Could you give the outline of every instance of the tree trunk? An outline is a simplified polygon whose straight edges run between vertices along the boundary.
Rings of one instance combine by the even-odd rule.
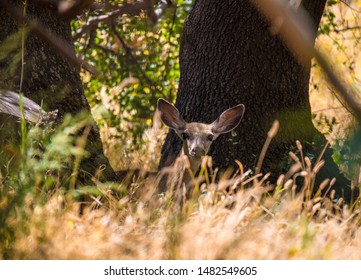
[[[176,106],[185,120],[210,123],[224,110],[239,103],[244,103],[246,108],[244,118],[235,132],[221,136],[214,144],[210,153],[216,166],[224,169],[233,164],[237,158],[248,168],[254,168],[272,123],[277,119],[280,123],[280,130],[268,149],[262,169],[263,174],[271,171],[274,179],[285,171],[280,163],[288,158],[288,154],[297,139],[301,141],[308,153],[312,153],[317,157],[319,151],[310,150],[310,144],[316,142],[325,143],[325,139],[315,128],[312,123],[308,92],[310,73],[310,66],[306,69],[298,63],[291,53],[283,44],[279,37],[270,35],[267,22],[250,1],[228,0],[219,1],[197,0],[184,25],[180,57],[181,78],[176,102]],[[173,131],[169,132],[163,147],[160,168],[171,164],[180,150],[180,142]],[[305,7],[314,21],[312,33],[316,35],[326,0],[314,1],[305,1]],[[339,176],[340,180],[345,178],[340,176],[337,168],[330,157],[331,153],[327,151],[326,156],[329,166],[325,175],[319,177],[328,177]]]
[[[67,113],[76,114],[82,111],[91,111],[84,94],[80,77],[80,68],[72,64],[60,54],[50,45],[37,36],[30,32],[27,36],[25,47],[25,63],[24,76],[22,84],[22,92],[28,97],[39,104],[43,104],[43,108],[47,111],[58,109],[61,118]],[[90,155],[88,158],[84,159],[81,165],[81,180],[86,183],[90,182],[90,176],[94,175],[98,168],[102,166],[103,171],[101,180],[116,180],[115,174],[104,154],[100,136],[95,121],[89,134],[87,143],[85,148]],[[68,44],[73,47],[70,24],[69,20],[60,17],[54,7],[34,3],[33,1],[28,1],[26,13],[30,18],[35,18],[45,26],[54,34]],[[8,59],[0,61],[0,87],[18,92],[20,83],[21,71],[20,62],[15,60],[21,53],[20,43],[17,48],[12,51]],[[0,26],[0,45],[7,44],[3,42],[19,31],[19,24],[8,14],[4,10],[0,10],[0,15],[1,21]],[[2,124],[2,141],[4,141],[6,128],[10,129],[15,126],[14,122]],[[23,10],[22,1],[9,1],[12,5],[16,5],[19,9]],[[4,115],[2,119],[8,121],[9,117]]]

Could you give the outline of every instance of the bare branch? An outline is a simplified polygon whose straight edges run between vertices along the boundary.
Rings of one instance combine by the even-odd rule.
[[[357,30],[361,30],[361,26],[350,26],[352,27],[348,27],[341,29],[334,28],[333,30],[337,33],[350,31]]]
[[[351,1],[349,1],[341,0],[341,4],[342,3],[348,7],[352,10],[357,13],[361,13],[361,10],[355,8],[350,5]]]
[[[81,29],[79,29],[73,37],[75,39],[79,39],[82,35],[86,33],[90,30],[97,27],[99,23],[105,22],[107,23],[111,23],[114,18],[127,14],[128,15],[139,15],[142,11],[146,9],[147,7],[146,3],[144,1],[141,1],[130,4],[125,4],[116,10],[103,15],[96,16],[89,19],[88,23],[84,25]]]
[[[105,22],[106,23],[110,23],[114,18],[125,15],[134,15],[132,16],[140,15],[144,11],[146,12],[149,19],[152,24],[155,25],[165,12],[167,8],[177,6],[170,0],[161,0],[159,4],[155,10],[153,0],[144,0],[133,3],[124,5],[115,9],[115,10],[102,15],[91,17],[87,23],[83,27],[76,31],[76,33],[73,37],[75,40],[80,38],[84,34],[97,27],[99,23]]]
[[[116,29],[116,27],[113,23],[111,26],[113,31],[117,38],[120,42],[125,50],[127,55],[135,65],[137,68],[141,73],[145,81],[152,86],[155,87],[155,83],[150,79],[141,67],[136,57],[133,55],[132,50],[126,43],[119,33]]]

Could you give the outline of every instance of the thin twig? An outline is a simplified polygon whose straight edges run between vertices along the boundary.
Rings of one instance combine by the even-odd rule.
[[[344,106],[340,106],[338,107],[334,107],[324,108],[312,111],[314,112],[312,113],[318,113],[326,111],[331,111],[344,109]]]
[[[143,77],[146,81],[147,83],[154,87],[155,87],[155,83],[149,78],[140,65],[136,57],[133,55],[132,50],[125,42],[124,40],[117,30],[115,25],[112,22],[111,27],[112,29],[118,40],[119,40],[126,52],[126,54],[131,60],[136,67],[140,72]]]
[[[353,11],[357,13],[361,13],[361,10],[355,8],[350,5],[350,4],[343,0],[341,0],[341,4],[342,3],[352,10]]]
[[[21,28],[20,26],[21,32],[21,64],[20,79],[19,92],[20,94],[24,93],[22,91],[24,78],[25,58],[25,37],[26,29],[25,24],[21,24]],[[24,5],[23,10],[23,15],[26,16],[27,8],[27,0],[25,0],[23,4]]]
[[[337,33],[349,31],[356,30],[361,30],[361,26],[351,26],[353,27],[348,27],[341,29],[334,28],[333,30]]]
[[[91,17],[87,23],[79,29],[73,37],[73,39],[78,39],[84,35],[82,34],[84,34],[93,29],[97,27],[99,23],[111,23],[114,18],[127,14],[128,15],[139,15],[142,11],[147,9],[148,8],[147,4],[143,1],[139,1],[131,4],[125,4],[114,11],[112,11],[103,15],[102,15]]]
[[[171,0],[161,0],[155,10],[154,7],[153,0],[144,0],[129,4],[124,4],[120,7],[112,6],[113,11],[109,12],[105,14],[91,17],[88,22],[79,29],[78,29],[73,37],[75,39],[81,38],[84,34],[89,32],[98,26],[98,24],[105,22],[108,23],[112,22],[113,19],[119,16],[128,15],[134,15],[132,16],[140,15],[142,11],[146,11],[149,19],[154,26],[163,15],[168,7],[177,7]]]

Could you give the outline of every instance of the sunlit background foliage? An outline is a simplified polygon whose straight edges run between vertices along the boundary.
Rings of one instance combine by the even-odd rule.
[[[316,42],[316,47],[326,53],[331,66],[341,80],[351,86],[355,88],[355,92],[360,94],[355,98],[361,103],[361,55],[360,51],[361,29],[361,1],[335,1],[333,0],[328,2],[319,30],[319,35]],[[357,143],[360,136],[359,131],[355,131],[356,122],[353,116],[342,101],[337,92],[329,83],[318,66],[315,63],[312,68],[312,73],[310,83],[310,100],[313,111],[314,122],[317,128],[324,133],[334,149],[334,160],[350,178],[357,181],[359,176],[361,161],[361,156],[359,153],[360,147]]]
[[[145,130],[151,127],[157,100],[160,96],[169,100],[174,100],[177,90],[179,78],[179,64],[178,60],[181,34],[184,21],[193,1],[178,1],[177,7],[168,8],[165,13],[154,25],[144,13],[139,16],[124,16],[108,24],[102,23],[87,32],[83,33],[76,41],[76,50],[102,73],[95,77],[86,72],[82,73],[85,93],[93,109],[93,113],[100,126],[107,129],[107,136],[103,135],[103,142],[112,141],[114,151],[114,137],[120,140],[122,148],[131,151],[139,148],[144,142],[142,136]],[[73,21],[74,35],[91,19],[102,14],[96,10],[88,12],[78,20]],[[119,5],[118,1],[109,1]]]

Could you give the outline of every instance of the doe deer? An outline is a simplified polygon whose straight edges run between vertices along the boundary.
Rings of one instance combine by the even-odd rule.
[[[165,100],[160,98],[158,101],[158,109],[161,114],[161,119],[165,125],[174,130],[183,143],[182,149],[176,160],[174,162],[171,167],[173,169],[167,179],[160,182],[159,190],[164,191],[172,187],[183,187],[185,184],[186,192],[188,192],[190,187],[189,184],[192,178],[191,174],[195,174],[200,166],[202,161],[202,157],[207,155],[208,152],[213,141],[215,141],[220,134],[223,134],[231,131],[238,126],[243,116],[245,109],[244,105],[240,104],[225,111],[213,122],[210,124],[195,122],[188,123],[183,120],[177,108]]]

